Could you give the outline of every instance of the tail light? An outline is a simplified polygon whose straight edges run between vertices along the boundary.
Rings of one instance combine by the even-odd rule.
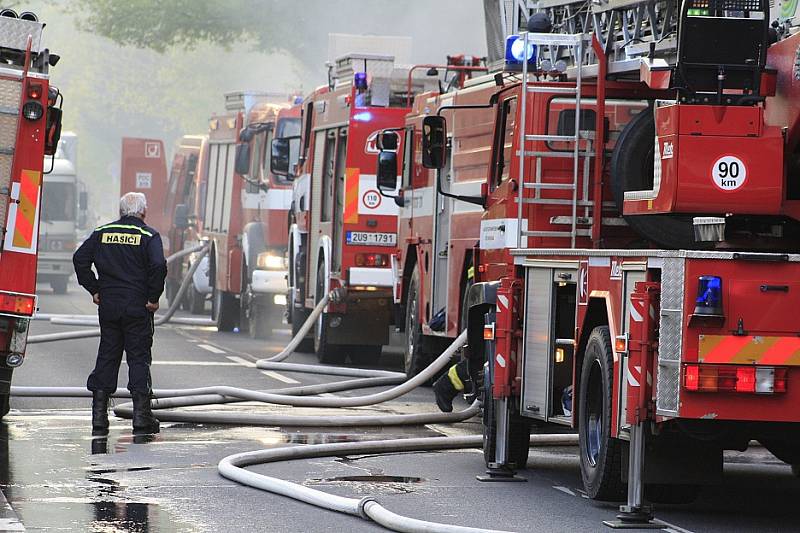
[[[388,255],[384,254],[374,254],[371,253],[367,254],[356,254],[355,258],[355,262],[356,266],[379,267],[383,267],[389,265],[389,259]]]
[[[42,97],[43,89],[41,84],[32,83],[28,86],[27,93],[29,98],[36,100],[38,100]]]
[[[0,293],[0,313],[7,313],[19,315],[32,316],[35,309],[35,296],[29,295],[21,295],[5,293]]]
[[[688,364],[684,366],[683,383],[685,390],[693,392],[730,392],[758,394],[786,393],[787,386],[788,369],[779,367],[722,365]]]

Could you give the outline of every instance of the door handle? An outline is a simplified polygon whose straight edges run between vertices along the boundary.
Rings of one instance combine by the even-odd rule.
[[[761,292],[780,292],[789,293],[789,285],[780,285],[762,284],[760,287]]]

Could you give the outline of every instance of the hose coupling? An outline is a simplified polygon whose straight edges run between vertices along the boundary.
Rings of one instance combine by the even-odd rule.
[[[330,299],[332,303],[336,304],[344,302],[347,297],[347,289],[343,287],[339,287],[332,290],[329,295]]]
[[[367,504],[371,502],[380,505],[376,498],[372,496],[366,496],[359,501],[358,506],[358,512],[360,517],[366,520],[371,521],[373,520],[367,513],[365,508]]]

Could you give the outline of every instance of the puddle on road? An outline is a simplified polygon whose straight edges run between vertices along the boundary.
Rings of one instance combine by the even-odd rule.
[[[352,475],[350,476],[341,476],[326,478],[308,480],[309,483],[351,482],[389,483],[420,483],[426,481],[425,479],[418,477],[395,476],[389,475]]]

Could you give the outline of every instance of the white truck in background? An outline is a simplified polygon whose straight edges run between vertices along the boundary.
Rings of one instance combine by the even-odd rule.
[[[70,132],[63,132],[55,158],[51,161],[49,157],[44,161],[45,172],[52,166],[52,171],[44,176],[44,182],[39,242],[39,257],[36,280],[40,283],[49,283],[56,294],[66,294],[69,280],[73,274],[72,255],[75,250],[79,232],[88,225],[88,193],[84,184],[78,180],[77,169],[77,135]]]

